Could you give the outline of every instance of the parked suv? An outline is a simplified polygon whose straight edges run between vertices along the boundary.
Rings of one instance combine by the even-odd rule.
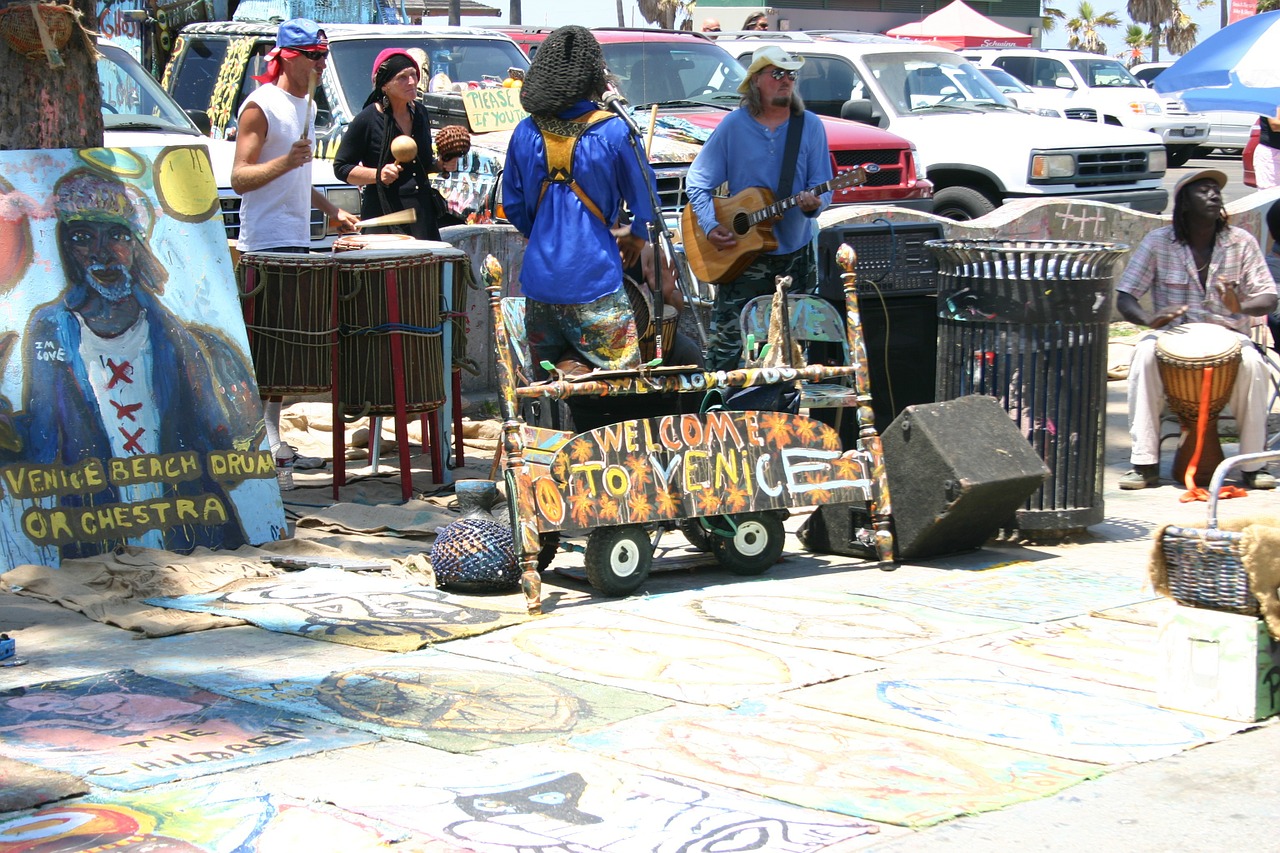
[[[965,50],[964,55],[976,64],[1002,68],[1036,91],[1056,96],[1060,101],[1068,118],[1116,125],[1153,132],[1161,137],[1167,148],[1169,166],[1181,167],[1208,138],[1210,121],[1203,114],[1190,113],[1178,98],[1159,95],[1139,82],[1120,61],[1110,57],[1080,51],[1014,48]]]
[[[1090,125],[1064,119],[1029,115],[1011,104],[976,68],[954,52],[935,46],[866,34],[762,32],[755,36],[717,41],[745,63],[759,46],[773,42],[807,58],[800,72],[799,93],[814,112],[848,117],[895,132],[913,142],[935,187],[933,213],[956,219],[975,219],[1011,199],[1068,197],[1110,202],[1153,213],[1162,212],[1168,200],[1162,181],[1166,168],[1166,153],[1160,139],[1149,132]]]
[[[593,28],[592,32],[601,45],[607,68],[618,79],[618,85],[642,127],[647,127],[649,114],[656,105],[658,132],[676,134],[702,142],[727,114],[741,103],[737,88],[745,73],[735,58],[707,36],[692,32],[626,28]],[[911,143],[900,136],[837,118],[823,119],[836,174],[870,163],[880,166],[879,171],[869,174],[867,184],[834,192],[832,204],[869,203],[888,204],[926,211],[931,209],[932,185],[926,180]],[[687,165],[675,170],[657,167],[660,193],[665,208],[678,209],[686,203],[683,180]],[[500,27],[532,56],[552,29],[536,27]]]
[[[98,55],[97,68],[102,97],[104,143],[107,147],[134,148],[198,144],[209,152],[213,178],[216,182],[228,237],[234,239],[239,229],[239,196],[231,189],[230,178],[235,146],[229,141],[211,139],[201,131],[208,130],[208,117],[203,111],[193,110],[190,115],[179,106],[124,48],[101,40],[97,45]],[[339,183],[326,165],[316,164],[315,174],[317,185],[324,191],[337,194],[332,201],[349,210],[358,210],[347,196],[347,188]],[[331,244],[336,234],[320,211],[313,209],[311,238],[314,248],[323,248]]]

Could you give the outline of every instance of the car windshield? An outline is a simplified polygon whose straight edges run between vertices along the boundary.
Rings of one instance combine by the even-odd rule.
[[[102,98],[103,127],[108,130],[153,130],[188,133],[200,135],[192,121],[154,79],[150,77],[132,56],[117,46],[102,43],[98,45],[99,56],[97,66]]]
[[[1104,58],[1091,59],[1074,59],[1070,62],[1078,71],[1089,88],[1141,87],[1142,84],[1138,82],[1123,64],[1116,60]]]
[[[716,104],[736,105],[740,97],[737,88],[746,71],[729,53],[719,46],[698,39],[676,42],[602,43],[606,66],[617,77],[620,90],[632,106],[687,100]]]
[[[428,67],[422,70],[427,78],[442,73],[452,82],[479,83],[487,79],[497,82],[507,77],[509,68],[528,69],[528,58],[514,43],[495,37],[473,39],[424,35],[389,38],[368,38],[334,41],[330,44],[330,62],[338,77],[348,106],[357,113],[372,88],[371,75],[373,64],[379,53],[386,47],[416,48],[423,50],[428,58]]]
[[[867,54],[867,65],[880,84],[895,112],[903,115],[933,110],[979,108],[983,105],[1013,106],[1005,96],[975,67],[957,56],[944,53],[895,53]]]
[[[979,69],[982,74],[987,77],[998,90],[1003,93],[1015,92],[1020,93],[1031,93],[1031,90],[1015,77],[1002,69],[994,67],[983,67]]]

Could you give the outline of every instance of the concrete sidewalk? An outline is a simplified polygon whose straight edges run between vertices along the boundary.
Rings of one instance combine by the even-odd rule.
[[[870,820],[832,795],[827,810],[795,780],[809,778],[816,790],[836,780],[852,789],[873,770],[859,762],[892,759],[865,746],[857,734],[873,731],[855,708],[788,701],[806,690],[853,682],[869,670],[946,673],[957,658],[941,647],[873,653],[888,631],[859,649],[832,628],[832,646],[764,644],[712,612],[690,636],[714,651],[681,660],[673,649],[626,646],[628,630],[659,637],[678,621],[672,602],[686,606],[751,595],[820,603],[853,593],[872,597],[890,585],[978,575],[968,570],[1010,564],[1111,572],[1126,578],[1144,578],[1151,531],[1164,522],[1204,523],[1205,504],[1180,504],[1181,490],[1169,482],[1154,491],[1120,492],[1115,483],[1128,466],[1123,381],[1109,384],[1105,523],[1054,545],[1005,543],[884,573],[852,559],[806,554],[793,539],[787,558],[761,579],[736,578],[716,568],[654,573],[641,596],[621,602],[595,597],[585,583],[552,571],[545,576],[546,618],[404,656],[321,642],[245,626],[145,641],[50,604],[0,591],[0,629],[15,637],[25,666],[0,669],[0,690],[124,668],[187,685],[237,685],[242,695],[284,690],[281,679],[316,677],[378,664],[408,670],[413,660],[445,685],[456,668],[517,667],[530,676],[592,682],[591,690],[642,690],[635,701],[666,703],[665,709],[632,716],[622,707],[612,724],[506,741],[492,749],[457,751],[430,746],[395,732],[355,745],[232,770],[205,778],[248,792],[329,803],[410,834],[395,850],[669,850],[680,836],[691,850],[1062,851],[1280,851],[1280,842],[1270,827],[1280,799],[1269,773],[1271,757],[1280,753],[1280,727],[1266,723],[1152,760],[1101,762],[1088,779],[1042,799],[1031,795],[998,810],[914,829]],[[472,790],[507,804],[492,780],[586,767],[581,825],[571,830],[534,806],[505,819],[459,812],[455,821],[442,821],[447,799]],[[660,814],[654,780],[687,781],[703,796],[788,827],[740,834],[638,821],[631,838],[610,840],[605,829],[627,812]],[[1221,503],[1222,517],[1278,513],[1280,495],[1252,492],[1248,498]],[[765,658],[744,656],[745,666],[715,655],[766,648],[785,673],[773,684],[757,668]],[[614,815],[599,815],[601,777],[624,779]],[[510,717],[539,714],[541,696],[514,692],[506,698]],[[954,778],[956,802],[972,801],[977,778]],[[960,740],[935,731],[918,742],[960,748]],[[797,620],[791,634],[823,634],[823,622]],[[621,693],[588,692],[598,706],[619,707]],[[1060,751],[1044,763],[1065,769],[1080,766]],[[772,751],[764,751],[770,720],[782,720]],[[6,851],[5,821],[24,814],[0,814],[0,851]],[[709,767],[706,777],[681,777],[688,767]],[[471,722],[491,735],[502,720]],[[293,847],[320,851],[354,849],[334,841],[335,846]],[[827,821],[826,837],[843,840],[826,844],[814,828]],[[795,616],[779,603],[775,617],[782,623]],[[801,769],[826,749],[823,765]],[[653,743],[682,744],[663,755]],[[676,731],[686,740],[649,740]],[[1017,666],[998,671],[1016,683]],[[650,672],[659,656],[668,673]],[[106,800],[124,794],[94,788]],[[1042,677],[1022,669],[1029,683]]]

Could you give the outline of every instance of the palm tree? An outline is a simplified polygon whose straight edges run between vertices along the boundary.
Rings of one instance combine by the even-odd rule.
[[[1258,14],[1269,11],[1273,11],[1280,8],[1280,0],[1258,0],[1256,10]]]
[[[1088,0],[1080,0],[1078,11],[1078,15],[1067,22],[1066,26],[1069,33],[1068,48],[1104,55],[1108,50],[1098,30],[1102,28],[1114,28],[1120,25],[1120,21],[1116,13],[1108,11],[1098,15]]]
[[[1146,24],[1151,27],[1152,53],[1152,61],[1158,61],[1161,29],[1173,17],[1174,0],[1128,0],[1126,10],[1130,19],[1139,24]]]
[[[637,4],[641,14],[649,23],[653,23],[664,29],[674,29],[677,16],[682,11],[691,17],[693,5],[697,0],[638,0]]]
[[[1045,32],[1053,31],[1056,27],[1058,21],[1067,19],[1065,13],[1057,8],[1051,7],[1044,5],[1042,11],[1041,29]],[[1275,2],[1280,2],[1280,0],[1275,0]]]
[[[1171,53],[1175,55],[1182,55],[1189,51],[1197,43],[1199,26],[1182,8],[1178,0],[1174,0],[1171,18],[1166,30],[1166,45]]]
[[[1144,51],[1152,46],[1152,32],[1136,24],[1130,24],[1126,29],[1124,42],[1127,48],[1118,56],[1126,61],[1127,67],[1132,67],[1145,59]]]

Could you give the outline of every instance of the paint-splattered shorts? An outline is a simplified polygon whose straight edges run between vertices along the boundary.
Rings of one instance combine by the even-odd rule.
[[[545,377],[545,372],[538,366],[543,361],[557,363],[567,355],[576,354],[579,358],[601,369],[636,369],[641,363],[633,310],[624,290],[620,287],[615,292],[589,303],[572,305],[543,303],[532,299],[526,300],[526,327],[535,375]]]

